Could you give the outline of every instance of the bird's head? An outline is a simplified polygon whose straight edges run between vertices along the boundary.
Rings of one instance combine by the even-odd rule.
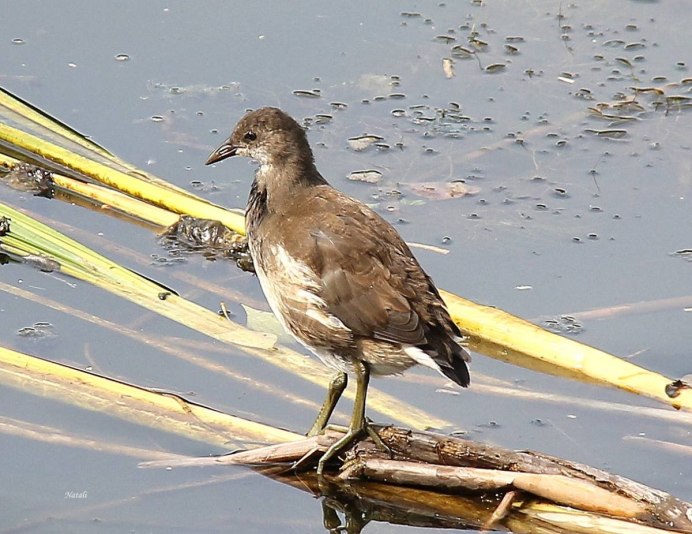
[[[239,121],[229,138],[224,141],[209,157],[206,164],[212,164],[236,155],[249,157],[256,160],[263,166],[272,166],[284,164],[299,159],[307,158],[312,162],[312,153],[309,146],[304,129],[290,116],[278,108],[266,107],[248,113]]]

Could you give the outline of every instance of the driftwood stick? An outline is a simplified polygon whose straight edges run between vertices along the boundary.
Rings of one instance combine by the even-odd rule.
[[[370,439],[363,440],[350,450],[339,476],[330,479],[337,483],[366,480],[370,483],[385,482],[393,488],[414,487],[450,494],[516,492],[519,497],[511,509],[521,511],[521,502],[536,499],[629,521],[663,530],[692,533],[692,505],[663,492],[625,478],[584,465],[530,451],[514,451],[465,439],[400,428],[373,426],[383,442],[392,450],[392,456],[376,447]],[[301,470],[314,465],[315,459],[342,435],[339,431],[331,429],[318,436],[212,458],[147,462],[142,467],[223,465],[240,464],[259,466],[288,464],[288,470]]]
[[[562,475],[548,474],[518,473],[476,468],[444,466],[375,458],[364,458],[351,464],[342,474],[345,478],[364,477],[373,480],[403,485],[444,489],[463,489],[471,491],[521,490],[554,502],[583,510],[609,514],[613,516],[634,519],[645,519],[648,511],[645,505],[593,485],[587,482]]]
[[[378,433],[383,442],[394,452],[397,458],[410,459],[431,464],[462,467],[467,466],[479,467],[504,471],[551,475],[562,475],[574,480],[580,480],[607,491],[612,495],[629,499],[638,506],[644,506],[644,515],[636,514],[639,520],[649,525],[659,528],[677,530],[683,532],[692,532],[692,504],[680,500],[666,493],[622,477],[585,465],[531,451],[513,451],[465,439],[393,427],[379,427]],[[553,490],[547,489],[546,497],[550,499]],[[620,517],[631,517],[626,514]]]
[[[168,460],[147,461],[139,463],[140,468],[198,467],[225,465],[271,465],[281,463],[292,463],[314,454],[323,452],[343,434],[333,430],[328,430],[323,434],[294,441],[265,446],[253,449],[239,451],[223,455],[198,458],[187,458],[173,457]]]

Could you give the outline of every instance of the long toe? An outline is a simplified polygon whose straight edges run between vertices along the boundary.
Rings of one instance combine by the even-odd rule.
[[[317,466],[317,472],[318,476],[322,475],[325,467],[329,461],[338,456],[342,452],[349,448],[349,446],[365,432],[365,428],[358,428],[356,429],[350,429],[340,438],[326,450],[320,459]]]
[[[394,454],[392,450],[382,439],[374,428],[369,424],[367,424],[365,429],[368,435],[372,440],[376,446],[386,453],[392,459],[394,458]]]

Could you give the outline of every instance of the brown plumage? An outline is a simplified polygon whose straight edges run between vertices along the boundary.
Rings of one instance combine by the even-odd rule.
[[[400,373],[418,363],[434,368],[461,386],[469,385],[468,354],[458,343],[461,332],[452,321],[436,288],[394,228],[367,206],[331,187],[317,170],[304,130],[296,121],[279,109],[263,108],[244,115],[230,137],[210,157],[207,163],[213,163],[237,154],[254,158],[260,165],[251,188],[246,217],[249,244],[259,281],[274,313],[288,331],[326,363],[342,372],[355,371],[364,397],[369,374],[383,375]],[[364,423],[355,430],[349,441],[364,429]],[[326,407],[328,418],[334,406]]]

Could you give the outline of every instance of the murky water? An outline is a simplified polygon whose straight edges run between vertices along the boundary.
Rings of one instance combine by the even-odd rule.
[[[211,170],[202,163],[247,108],[276,105],[307,122],[319,169],[336,186],[378,207],[408,240],[445,248],[447,255],[421,250],[416,254],[440,287],[532,320],[546,321],[580,340],[675,378],[692,372],[692,262],[679,251],[692,248],[692,123],[689,109],[692,13],[686,1],[552,2],[352,2],[338,6],[317,2],[44,2],[29,0],[4,5],[0,58],[0,84],[81,131],[132,163],[226,206],[243,207],[253,168],[242,160]],[[0,434],[3,447],[0,526],[41,532],[142,531],[322,532],[322,510],[311,496],[241,469],[139,471],[136,458]],[[513,448],[533,448],[611,470],[692,500],[690,458],[633,437],[692,444],[689,427],[642,411],[657,404],[619,392],[550,377],[476,356],[472,368],[476,386],[457,395],[437,392],[445,383],[423,370],[374,384],[480,438]],[[4,345],[138,384],[190,394],[201,403],[291,429],[307,429],[313,411],[195,367],[115,332],[37,303],[0,293],[0,336]],[[153,261],[168,255],[147,231],[118,220],[60,203],[37,199],[2,188],[0,199],[39,214],[73,237],[214,310],[221,296],[197,289],[183,275],[208,279],[263,302],[255,279],[228,264],[191,256],[183,263]],[[60,277],[10,265],[0,268],[0,281],[28,289],[42,297],[154,335],[179,337],[199,346],[200,355],[231,365],[235,371],[320,401],[323,391],[229,348],[220,353],[206,348],[207,339],[111,296]],[[1,390],[3,416],[59,428],[77,436],[198,456],[221,451],[13,390]],[[639,302],[656,304],[598,318],[580,312]],[[51,323],[47,335],[21,336],[18,331],[39,321]],[[634,406],[628,413],[598,407],[592,400]],[[372,522],[366,532],[397,532],[405,528]],[[632,87],[663,89],[635,94]],[[242,318],[240,305],[226,303]]]

